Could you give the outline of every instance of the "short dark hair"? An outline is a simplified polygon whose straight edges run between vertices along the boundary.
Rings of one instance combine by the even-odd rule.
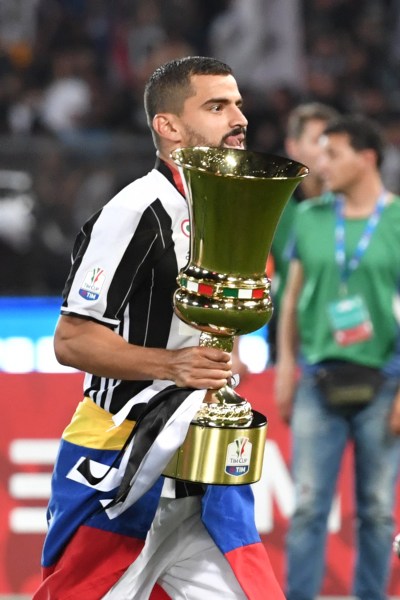
[[[383,158],[385,144],[382,131],[378,123],[367,117],[358,115],[348,115],[340,117],[328,124],[322,135],[339,134],[347,134],[352,148],[357,151],[368,149],[374,150],[376,154],[378,168],[381,166]]]
[[[197,56],[190,56],[173,60],[157,68],[146,83],[144,94],[144,103],[149,127],[152,129],[152,122],[155,115],[160,112],[169,112],[177,115],[181,114],[185,100],[195,93],[191,84],[191,77],[194,75],[228,75],[232,74],[232,69],[226,64],[214,58]]]
[[[300,104],[293,109],[288,116],[287,127],[287,138],[299,139],[303,133],[305,127],[310,120],[318,120],[327,122],[332,120],[338,116],[338,112],[331,106],[318,102],[311,102]]]

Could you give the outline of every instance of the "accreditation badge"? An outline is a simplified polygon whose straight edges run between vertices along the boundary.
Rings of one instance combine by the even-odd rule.
[[[368,310],[363,298],[358,295],[354,295],[329,303],[328,308],[328,314],[334,337],[336,342],[342,346],[347,346],[370,339],[373,334],[373,327]]]

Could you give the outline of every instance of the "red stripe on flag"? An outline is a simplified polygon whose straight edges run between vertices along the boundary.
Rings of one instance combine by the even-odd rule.
[[[162,589],[160,585],[156,584],[153,589],[149,597],[149,600],[171,600],[171,597]]]
[[[106,593],[122,575],[130,564],[136,559],[143,547],[145,541],[138,539],[82,525],[77,531],[57,563],[51,567],[43,569],[43,582],[31,600],[62,600],[67,598],[71,600],[100,600]],[[154,596],[155,599],[163,600],[169,596]]]
[[[246,595],[249,600],[286,600],[283,592],[279,585],[273,570],[266,549],[261,542],[238,548],[227,553],[225,555],[237,579]]]
[[[252,291],[252,298],[256,299],[260,299],[263,297],[264,293],[264,289],[260,288],[261,289],[256,289]]]

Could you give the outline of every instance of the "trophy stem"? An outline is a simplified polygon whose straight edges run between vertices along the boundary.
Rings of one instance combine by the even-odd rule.
[[[250,424],[253,418],[253,414],[250,403],[244,398],[237,394],[229,383],[218,390],[208,390],[204,400],[194,420],[195,423],[219,427],[223,426],[238,427],[242,427]],[[221,349],[228,352],[232,352],[234,341],[234,336],[230,335],[211,334],[207,332],[201,332],[200,337],[200,346],[203,346]]]
[[[200,340],[199,345],[203,347],[210,347],[219,349],[223,350],[227,352],[232,352],[234,343],[234,336],[232,335],[212,334],[208,332],[202,331],[200,335]]]

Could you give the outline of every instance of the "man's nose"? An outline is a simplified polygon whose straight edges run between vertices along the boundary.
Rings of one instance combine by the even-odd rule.
[[[231,120],[230,124],[233,126],[239,126],[245,128],[247,127],[248,123],[248,121],[241,109],[238,106],[234,106],[232,112]]]

